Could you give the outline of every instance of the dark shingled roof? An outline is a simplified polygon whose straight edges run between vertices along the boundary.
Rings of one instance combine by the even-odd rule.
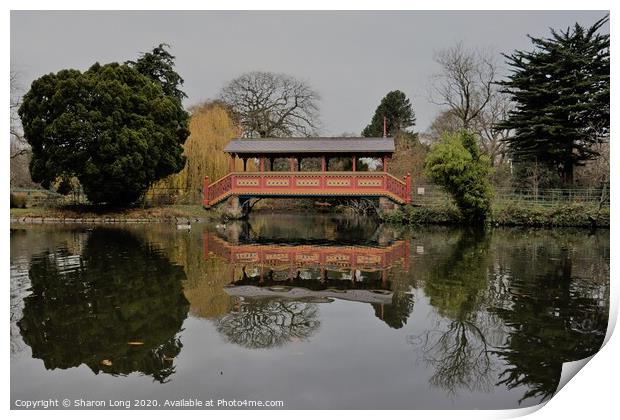
[[[270,138],[248,139],[232,139],[225,148],[224,151],[229,153],[246,154],[277,153],[389,153],[393,153],[395,149],[393,138],[348,137],[315,137],[303,138],[298,137],[294,138]]]

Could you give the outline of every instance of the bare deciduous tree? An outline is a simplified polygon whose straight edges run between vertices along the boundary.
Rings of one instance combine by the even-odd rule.
[[[318,107],[317,103],[320,97],[309,85],[288,75],[268,72],[251,72],[242,75],[228,83],[222,90],[220,94],[220,99],[229,104],[242,127],[244,136],[249,137],[283,137],[295,135],[306,136],[315,134],[318,128]]]
[[[504,140],[509,136],[510,130],[498,128],[498,123],[506,119],[512,106],[512,102],[508,96],[498,91],[494,90],[485,107],[481,110],[473,121],[472,128],[479,136],[481,148],[487,153],[491,159],[492,164],[498,166],[503,163],[507,153],[506,144]]]
[[[510,98],[498,90],[495,84],[497,65],[490,52],[483,50],[467,49],[460,42],[452,47],[437,53],[434,59],[441,65],[442,73],[434,77],[432,85],[431,102],[447,108],[440,113],[433,122],[428,132],[430,139],[437,140],[445,133],[452,133],[465,129],[477,134],[481,148],[490,156],[493,165],[500,165],[505,161],[506,149],[503,141],[508,135],[510,131],[498,129],[497,124],[506,118],[512,104]]]
[[[508,137],[510,130],[498,129],[497,124],[505,118],[512,104],[509,98],[499,92],[495,92],[492,96],[487,105],[472,122],[469,129],[477,135],[479,144],[481,148],[491,159],[492,165],[497,166],[502,165],[505,161],[507,150],[504,140]],[[440,112],[433,121],[426,134],[433,143],[440,140],[443,135],[457,133],[464,128],[460,119],[452,110],[446,110]]]
[[[452,110],[443,110],[436,116],[428,130],[427,135],[433,142],[440,140],[445,133],[450,134],[458,132],[463,128],[461,121]]]
[[[447,107],[460,119],[463,128],[469,129],[474,121],[479,115],[491,99],[494,89],[494,83],[497,70],[497,66],[491,55],[485,51],[465,48],[460,42],[452,47],[435,53],[435,60],[442,68],[441,74],[435,76],[432,85],[431,101],[438,105]]]
[[[577,168],[575,176],[577,183],[589,187],[600,188],[598,208],[595,216],[591,217],[594,227],[598,221],[601,211],[606,203],[609,203],[610,161],[610,154],[609,135],[594,146],[593,150],[598,154],[597,158],[587,162],[582,166]]]
[[[28,148],[22,132],[19,118],[17,111],[21,103],[20,88],[18,82],[18,75],[16,71],[11,70],[10,75],[10,133],[11,151],[10,158],[12,159],[25,154],[28,153]]]
[[[23,134],[19,117],[17,111],[21,103],[21,88],[19,84],[19,74],[11,69],[10,74],[10,170],[10,183],[11,187],[31,187],[35,185],[32,181],[30,174],[29,167],[31,156],[31,150]]]

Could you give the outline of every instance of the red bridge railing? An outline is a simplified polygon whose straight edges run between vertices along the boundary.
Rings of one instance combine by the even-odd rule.
[[[204,191],[204,206],[209,207],[216,204],[232,195],[271,196],[347,196],[351,197],[378,196],[384,196],[400,204],[411,203],[411,186],[409,174],[400,180],[386,172],[232,172],[213,183],[209,184],[209,179],[205,176]]]
[[[203,235],[204,244],[204,255],[206,260],[213,254],[231,263],[276,267],[281,266],[291,266],[295,267],[314,266],[355,269],[387,269],[397,262],[402,262],[407,270],[409,266],[410,241],[406,240],[399,240],[385,246],[344,246],[322,245],[273,245],[251,244],[232,244],[220,238],[215,234],[207,232]]]

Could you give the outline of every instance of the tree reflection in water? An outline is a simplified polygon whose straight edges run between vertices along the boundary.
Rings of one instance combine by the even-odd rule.
[[[508,252],[500,252],[494,275],[495,279],[503,279],[507,286],[499,289],[489,309],[509,328],[506,340],[495,352],[504,360],[507,366],[501,374],[499,384],[504,384],[510,389],[525,385],[528,389],[521,399],[535,398],[542,402],[552,397],[558,386],[563,363],[588,357],[596,353],[602,345],[606,331],[609,308],[608,272],[602,274],[600,279],[576,271],[573,262],[592,251],[600,259],[593,266],[603,267],[608,264],[600,251],[601,244],[585,243],[583,239],[573,241],[570,236],[535,238],[533,234],[528,240],[512,245]],[[582,268],[586,264],[576,264]]]
[[[426,273],[423,289],[438,315],[433,326],[423,333],[409,338],[409,342],[420,350],[421,359],[434,369],[429,383],[454,394],[460,389],[488,391],[493,387],[502,385],[510,389],[525,388],[519,402],[532,399],[538,403],[552,398],[558,386],[563,363],[592,356],[601,346],[606,332],[609,309],[609,272],[599,269],[607,264],[609,245],[596,236],[584,240],[582,235],[559,234],[555,236],[545,232],[524,234],[520,231],[499,231],[492,235],[479,232],[463,232],[449,250],[442,249],[437,253],[441,259],[423,263],[431,267]],[[598,267],[595,274],[590,267]]]
[[[281,346],[291,341],[308,339],[318,330],[320,323],[318,316],[318,307],[315,303],[265,299],[259,299],[245,298],[228,314],[220,318],[217,323],[217,331],[225,337],[230,342],[251,349],[261,349]]]
[[[429,366],[433,367],[434,372],[430,379],[431,384],[445,389],[449,393],[454,394],[461,388],[471,391],[476,390],[490,390],[492,368],[489,345],[486,336],[495,323],[482,308],[487,287],[487,273],[489,262],[489,239],[483,231],[464,231],[460,236],[455,246],[429,271],[424,288],[425,293],[441,317],[436,321],[435,328],[427,330],[422,334],[409,337],[409,342],[420,349],[423,361]]]
[[[410,337],[410,343],[414,345],[420,345],[423,353],[423,360],[430,366],[434,367],[434,372],[430,379],[431,385],[440,387],[453,395],[461,388],[471,391],[488,391],[491,386],[491,380],[492,366],[490,358],[490,350],[483,331],[473,322],[465,320],[450,321],[444,331],[427,331],[422,336]]]
[[[173,360],[180,352],[182,345],[177,335],[188,312],[189,304],[182,293],[182,281],[186,278],[182,267],[173,264],[162,254],[127,231],[116,229],[95,229],[89,235],[81,255],[71,255],[62,250],[40,254],[31,259],[29,274],[32,294],[25,298],[23,317],[18,323],[24,342],[31,347],[33,357],[42,359],[46,369],[65,369],[85,364],[95,373],[124,374],[139,372],[153,377],[155,381],[166,382],[174,372]]]
[[[414,304],[413,294],[408,291],[394,290],[392,298],[392,302],[390,305],[376,304],[372,304],[373,308],[375,312],[375,316],[383,321],[390,327],[394,329],[399,329],[405,326],[413,310]]]

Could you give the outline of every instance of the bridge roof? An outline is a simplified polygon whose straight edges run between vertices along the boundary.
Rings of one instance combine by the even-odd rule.
[[[366,137],[312,137],[304,138],[296,137],[289,138],[232,139],[223,151],[228,153],[243,154],[299,154],[340,153],[365,153],[376,154],[385,153],[390,154],[395,151],[394,138]]]

